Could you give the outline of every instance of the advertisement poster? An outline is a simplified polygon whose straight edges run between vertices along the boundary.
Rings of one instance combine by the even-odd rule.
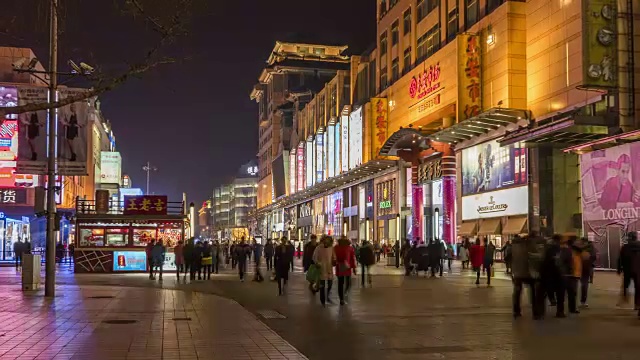
[[[490,218],[528,214],[528,187],[522,186],[520,187],[468,196],[462,197],[462,220],[468,220],[486,218]]]
[[[173,271],[177,270],[177,267],[175,263],[175,254],[172,252],[166,252],[164,261],[163,266],[163,271]]]
[[[464,196],[511,187],[526,185],[528,180],[527,173],[527,151],[522,143],[513,144],[502,147],[494,140],[462,150],[462,195]]]
[[[381,148],[388,138],[388,103],[387,98],[371,98],[372,110],[372,149],[373,151],[371,159],[375,159],[379,158],[379,153]]]
[[[305,189],[305,150],[303,146],[299,146],[297,150],[297,191],[301,191]]]
[[[313,186],[314,177],[313,170],[313,160],[315,157],[313,153],[313,142],[308,141],[306,142],[305,157],[305,173],[306,187],[310,187]]]
[[[583,85],[590,88],[616,87],[617,83],[616,70],[618,47],[617,18],[618,18],[616,1],[610,0],[590,0],[592,1],[582,1],[583,7]]]
[[[323,181],[324,159],[324,143],[323,134],[317,134],[315,143],[316,147],[316,161],[315,165],[316,171],[316,183],[320,183]]]
[[[122,179],[121,172],[121,156],[119,152],[111,152],[101,151],[101,164],[100,179],[100,183],[117,184],[121,184]]]
[[[327,178],[332,178],[336,175],[334,161],[335,163],[335,142],[336,144],[335,135],[335,129],[336,129],[335,125],[329,125],[327,132],[327,155],[326,159],[327,163],[326,165],[327,171]]]
[[[341,118],[341,172],[347,172],[349,169],[349,119],[349,115],[343,115]]]
[[[341,125],[342,124],[338,123],[335,125],[335,129],[334,133],[335,137],[334,162],[333,161],[334,168],[334,176],[340,175],[341,167],[340,163],[341,157]]]
[[[363,121],[363,117],[362,106],[360,108],[352,112],[350,116],[349,139],[350,139],[349,148],[350,149],[349,156],[349,169],[353,169],[362,164],[362,143]]]
[[[83,100],[61,107],[58,111],[58,173],[62,175],[77,176],[88,175],[87,166],[87,140],[91,130],[89,123],[89,106],[87,100]],[[59,99],[76,96],[85,90],[64,89],[59,92]]]
[[[585,232],[594,244],[597,251],[597,266],[605,268],[611,268],[616,266],[619,252],[626,233],[640,230],[640,184],[640,143],[632,143],[581,155],[580,162],[582,194],[582,217]]]
[[[16,163],[17,173],[43,175],[47,173],[47,121],[48,117],[47,110],[22,113],[18,117],[18,137],[19,137]],[[43,87],[25,87],[19,89],[19,104],[23,105],[48,102],[48,89]]]
[[[114,251],[113,271],[146,271],[147,267],[147,259],[145,251]]]
[[[482,109],[482,98],[481,55],[480,36],[473,34],[465,33],[458,36],[458,89],[459,93],[458,116],[458,122],[466,120],[475,116],[479,115]]]
[[[297,149],[292,149],[289,155],[290,160],[289,161],[289,195],[294,194],[296,191],[296,180],[298,175],[297,172]]]

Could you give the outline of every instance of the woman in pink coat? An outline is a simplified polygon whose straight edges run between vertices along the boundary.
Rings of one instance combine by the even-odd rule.
[[[356,269],[356,265],[355,252],[351,243],[346,237],[342,237],[338,242],[338,244],[334,249],[336,260],[336,274],[338,278],[338,292],[341,306],[346,304],[345,299],[349,292],[352,273],[355,273]]]

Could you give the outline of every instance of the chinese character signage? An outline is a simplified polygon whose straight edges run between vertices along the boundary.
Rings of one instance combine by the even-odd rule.
[[[458,122],[466,120],[475,116],[479,115],[482,109],[481,62],[481,49],[479,37],[473,34],[462,34],[458,36],[458,89],[459,93],[458,100]]]
[[[583,0],[583,85],[591,88],[614,87],[617,85],[616,71],[618,46],[617,45],[618,37],[617,30],[617,10],[616,1],[610,0]]]
[[[18,129],[19,137],[16,168],[18,173],[29,174],[46,174],[47,168],[47,110],[41,110],[39,111],[27,112],[19,115]],[[48,103],[48,89],[45,87],[25,87],[19,89],[19,105],[36,104]]]
[[[7,205],[27,205],[27,189],[21,189],[17,188],[15,189],[0,189],[0,204]]]
[[[372,110],[372,119],[373,123],[372,130],[372,151],[373,149],[372,159],[378,158],[380,150],[387,139],[388,135],[388,103],[387,98],[371,98]]]
[[[437,180],[442,177],[442,173],[441,158],[436,160],[430,161],[420,165],[418,169],[418,182],[421,183]]]
[[[297,160],[297,191],[302,191],[305,187],[305,152],[304,145],[302,145],[297,148],[296,162]]]
[[[409,94],[412,99],[421,99],[431,94],[440,88],[440,65],[439,62],[430,66],[422,72],[412,78],[409,87]]]
[[[341,130],[341,171],[346,173],[349,169],[349,115],[343,115],[340,122]]]
[[[167,196],[160,196],[144,195],[142,196],[124,196],[124,215],[167,215]]]

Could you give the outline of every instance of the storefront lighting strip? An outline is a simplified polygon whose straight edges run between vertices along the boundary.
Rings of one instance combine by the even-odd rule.
[[[622,140],[631,137],[636,136],[640,136],[640,130],[634,130],[628,132],[596,140],[576,145],[563,149],[565,153],[567,152],[578,151],[594,146],[604,144],[610,142],[614,142],[617,140]]]

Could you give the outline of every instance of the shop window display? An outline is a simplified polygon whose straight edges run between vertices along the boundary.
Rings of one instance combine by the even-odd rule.
[[[125,229],[107,229],[106,232],[107,232],[106,237],[106,242],[107,246],[128,246],[128,229],[124,228]]]
[[[157,238],[156,233],[156,229],[133,229],[133,246],[146,246],[148,243]]]
[[[100,246],[104,246],[105,229],[81,229],[80,234],[80,246],[89,247]]]

